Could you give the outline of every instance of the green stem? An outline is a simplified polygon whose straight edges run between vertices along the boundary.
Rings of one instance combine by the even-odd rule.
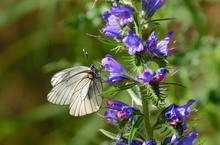
[[[142,39],[142,27],[140,21],[140,16],[138,8],[139,6],[139,2],[136,0],[132,0],[132,5],[134,9],[133,18],[134,18],[135,30],[137,35]]]
[[[149,139],[153,139],[153,128],[151,127],[150,118],[149,103],[149,101],[146,95],[146,86],[140,86],[142,100],[142,104],[144,117],[145,127],[147,135],[148,140]]]

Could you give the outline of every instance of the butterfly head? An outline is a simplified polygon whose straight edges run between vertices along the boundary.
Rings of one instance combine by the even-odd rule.
[[[98,78],[100,77],[100,70],[96,69],[94,65],[93,64],[90,66],[90,70],[91,69],[93,73],[93,77]]]

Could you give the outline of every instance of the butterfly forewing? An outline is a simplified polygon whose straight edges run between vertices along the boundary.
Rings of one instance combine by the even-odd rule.
[[[80,67],[75,67],[68,69],[66,69],[57,73],[52,77],[51,82],[52,86],[54,87],[48,95],[47,97],[49,102],[54,103],[52,104],[66,105],[70,104],[70,114],[74,116],[81,116],[95,112],[97,112],[101,106],[102,102],[102,97],[98,96],[97,95],[102,92],[102,86],[101,79],[99,75],[100,74],[93,74],[99,72],[98,70],[93,67],[92,69],[84,66],[78,66]]]
[[[78,66],[80,67],[75,67],[63,70],[57,73],[52,77],[51,81],[51,85],[54,86],[55,86],[59,83],[69,79],[70,77],[79,76],[77,75],[83,72],[91,72],[91,69],[87,67],[83,66]]]

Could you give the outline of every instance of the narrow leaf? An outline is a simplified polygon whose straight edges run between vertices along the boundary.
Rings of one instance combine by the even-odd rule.
[[[145,116],[139,116],[132,127],[131,128],[129,135],[128,141],[128,145],[130,145],[131,142],[136,132],[140,126],[143,121],[144,117]]]
[[[98,95],[99,96],[109,95],[115,92],[122,91],[120,90],[125,90],[131,88],[136,84],[134,83],[126,85],[125,85],[113,88],[103,92]]]
[[[100,133],[101,132],[106,136],[113,140],[115,139],[117,135],[103,129],[99,129]]]
[[[169,21],[176,19],[174,18],[163,18],[161,19],[157,19],[149,20],[148,23],[156,22],[160,21],[164,21],[171,20]]]
[[[97,37],[97,39],[106,44],[116,46],[124,46],[124,44],[120,42],[117,42],[116,40],[108,38]]]
[[[186,88],[186,86],[176,83],[172,83],[164,82],[160,84],[163,85],[172,85],[179,86],[185,88]]]

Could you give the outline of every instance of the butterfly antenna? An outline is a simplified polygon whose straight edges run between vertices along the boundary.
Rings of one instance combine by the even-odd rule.
[[[89,61],[89,59],[87,51],[84,49],[83,48],[84,55],[86,60],[88,64],[90,64]]]

